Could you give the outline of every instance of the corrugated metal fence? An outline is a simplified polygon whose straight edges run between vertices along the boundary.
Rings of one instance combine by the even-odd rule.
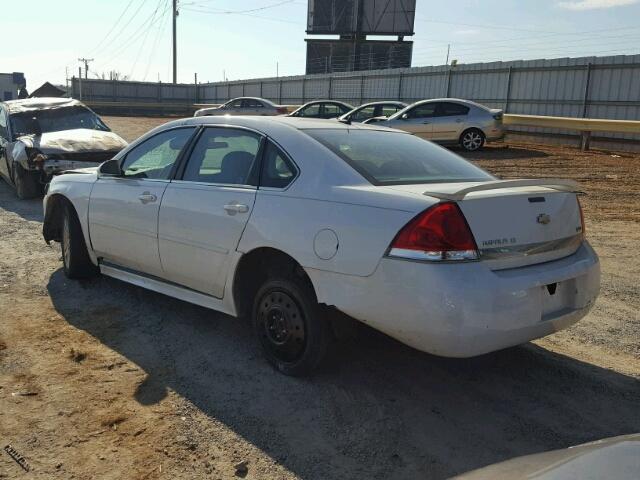
[[[238,96],[258,96],[283,104],[301,104],[314,99],[338,99],[355,105],[375,100],[394,99],[411,102],[426,98],[455,97],[473,100],[494,108],[502,108],[508,113],[595,118],[640,120],[640,55],[626,56],[593,57],[468,64],[462,64],[454,67],[444,66],[418,67],[403,69],[257,79],[215,83],[194,85],[133,82],[117,82],[105,80],[83,80],[82,85],[83,100],[122,102],[219,103]],[[640,140],[638,135],[611,134],[607,137]],[[73,91],[75,97],[79,97],[79,82],[74,78]]]

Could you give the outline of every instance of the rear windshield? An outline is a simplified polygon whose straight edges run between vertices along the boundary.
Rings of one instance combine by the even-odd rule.
[[[335,129],[315,129],[304,131],[342,158],[374,185],[384,185],[484,181],[494,179],[491,175],[455,154],[439,146],[415,136],[404,133],[369,130]]]
[[[15,137],[31,134],[35,134],[76,129],[89,129],[105,131],[110,130],[94,112],[82,106],[70,106],[72,107],[53,108],[12,114],[10,117],[11,126]]]

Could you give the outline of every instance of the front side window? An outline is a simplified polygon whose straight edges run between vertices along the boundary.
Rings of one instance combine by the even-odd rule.
[[[0,107],[0,137],[8,141],[9,140],[8,135],[7,117],[5,112],[4,109]]]
[[[352,117],[352,120],[357,121],[362,121],[371,118],[375,116],[375,111],[376,107],[374,106],[370,106],[363,108],[355,113]]]
[[[320,112],[320,104],[316,104],[306,107],[299,111],[297,116],[304,117],[315,117],[319,116]]]
[[[87,129],[105,131],[111,131],[104,123],[94,112],[83,106],[75,106],[33,111],[16,113],[10,116],[11,127],[16,137],[27,135],[76,129]]]
[[[250,182],[249,178],[260,147],[261,138],[258,134],[245,130],[213,127],[205,129],[193,149],[183,176],[183,180],[188,181],[221,184],[246,185]]]
[[[193,128],[179,128],[160,133],[148,139],[135,147],[127,154],[121,167],[125,177],[169,180],[172,171],[181,151],[192,135],[195,129]]]
[[[272,143],[268,142],[264,152],[260,184],[261,187],[279,188],[284,188],[289,185],[296,175],[296,171],[295,166],[291,163],[280,149]]]
[[[239,109],[242,108],[243,104],[242,100],[234,100],[225,104],[225,108],[235,109]]]
[[[381,185],[485,181],[495,179],[491,175],[455,154],[430,142],[410,134],[395,132],[342,129],[315,129],[304,131],[343,159],[374,185]]]
[[[408,112],[408,118],[428,118],[436,116],[437,104],[435,103],[430,103],[428,104],[419,105],[414,108]]]

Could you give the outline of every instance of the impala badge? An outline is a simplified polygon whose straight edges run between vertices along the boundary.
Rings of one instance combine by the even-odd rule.
[[[537,219],[537,223],[545,225],[550,223],[551,221],[551,217],[547,214],[543,214],[545,213],[538,215]]]

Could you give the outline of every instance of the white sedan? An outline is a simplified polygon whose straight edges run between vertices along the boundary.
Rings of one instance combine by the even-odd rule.
[[[61,242],[65,274],[71,278],[103,274],[234,316],[251,318],[268,360],[285,374],[300,375],[312,371],[322,359],[332,334],[332,323],[352,317],[420,350],[448,357],[469,357],[527,342],[565,328],[585,316],[598,296],[600,276],[598,257],[585,239],[576,183],[562,180],[513,180],[501,181],[449,151],[407,133],[381,127],[287,117],[200,117],[170,122],[149,132],[97,169],[88,169],[55,177],[44,199],[44,239]]]

